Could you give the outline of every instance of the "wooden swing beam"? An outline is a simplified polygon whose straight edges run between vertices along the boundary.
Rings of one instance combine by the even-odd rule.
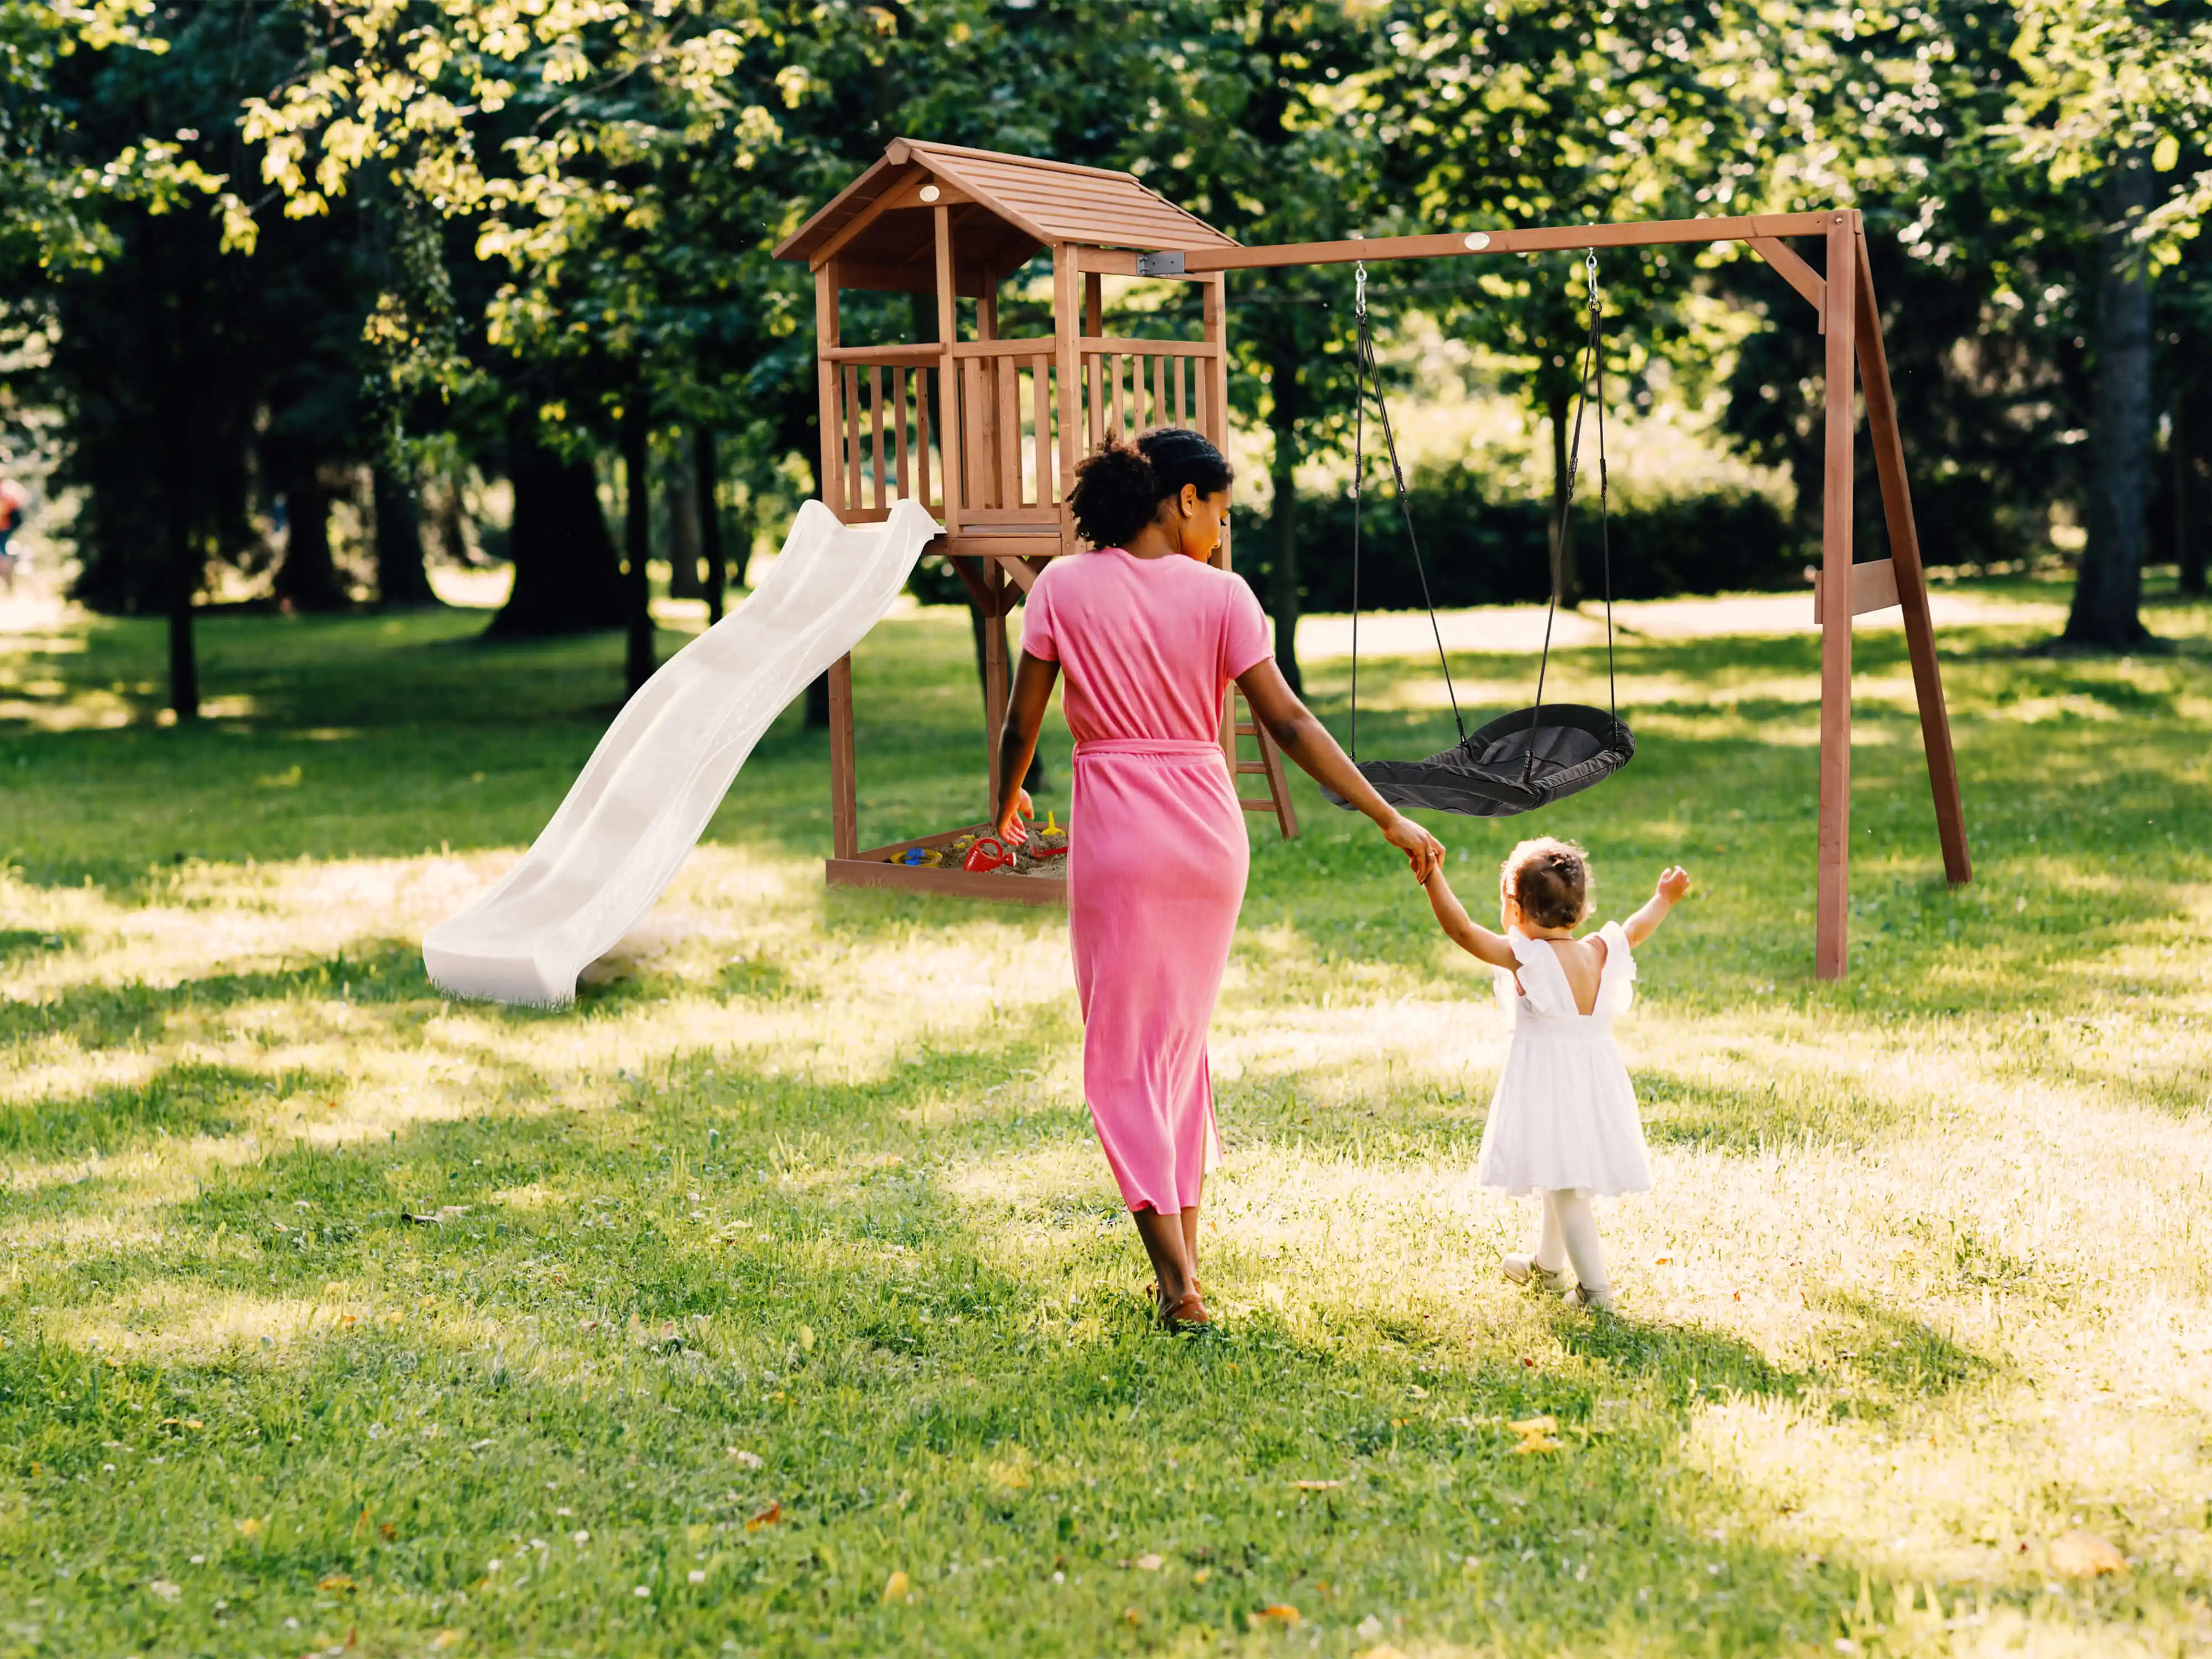
[[[1945,870],[1953,885],[1969,882],[1972,873],[1954,755],[1936,648],[1929,598],[1860,212],[1832,211],[1586,225],[1238,247],[1219,246],[1144,254],[1086,250],[1085,268],[1132,276],[1180,276],[1293,265],[1730,241],[1747,243],[1815,309],[1825,343],[1825,462],[1822,557],[1814,597],[1821,647],[1815,970],[1820,979],[1842,979],[1848,967],[1852,634],[1854,616],[1896,605],[1902,611]],[[1854,381],[1863,390],[1892,556],[1878,562],[1853,562]],[[1784,239],[1818,235],[1825,240],[1825,276],[1792,251]]]
[[[1592,223],[1243,247],[1126,173],[899,137],[884,156],[777,247],[777,258],[807,261],[815,276],[823,498],[846,524],[881,520],[897,499],[917,499],[946,526],[939,544],[985,618],[987,762],[996,811],[995,737],[1008,697],[1002,618],[1048,562],[1079,544],[1065,495],[1083,448],[1102,436],[1158,422],[1194,423],[1219,443],[1227,440],[1225,275],[1234,270],[1675,245],[1747,244],[1814,308],[1825,343],[1823,550],[1813,598],[1821,641],[1815,973],[1840,979],[1848,962],[1853,617],[1897,605],[1905,630],[1945,869],[1954,884],[1972,878],[1962,808],[1917,532],[1860,214],[1850,210],[1626,223]],[[959,831],[865,850],[860,847],[850,657],[830,672],[833,854],[824,872],[831,883],[908,888],[1026,902],[1060,903],[1065,884],[904,866],[895,859],[944,844]],[[1193,342],[1107,336],[1100,283],[1110,276],[1189,280],[1204,291],[1204,338]],[[847,345],[840,337],[839,294],[848,288],[934,296],[936,338],[902,345]],[[1279,759],[1257,721],[1239,720],[1233,696],[1223,708],[1222,750],[1232,776],[1265,774],[1268,794],[1243,799],[1245,810],[1273,811],[1286,838],[1297,833]],[[1053,331],[1034,338],[1000,337],[996,289],[1004,277],[1047,251],[1053,259]],[[1892,556],[1854,562],[1855,386],[1863,392]],[[1826,247],[1818,271],[1789,245],[1817,235]],[[974,337],[959,337],[957,298],[975,298]],[[1254,739],[1261,758],[1242,760],[1237,742]],[[1022,374],[1031,376],[1028,413],[1018,391]]]

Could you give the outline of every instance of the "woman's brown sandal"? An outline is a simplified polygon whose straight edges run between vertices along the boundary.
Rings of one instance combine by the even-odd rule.
[[[1210,1329],[1213,1322],[1203,1303],[1198,1290],[1194,1287],[1170,1308],[1162,1304],[1159,1316],[1164,1328],[1170,1332]]]

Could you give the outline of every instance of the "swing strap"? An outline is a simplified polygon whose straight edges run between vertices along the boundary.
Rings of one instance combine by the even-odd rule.
[[[1586,252],[1589,327],[1578,380],[1577,409],[1559,513],[1551,550],[1552,584],[1531,728],[1540,726],[1553,623],[1562,598],[1565,549],[1578,474],[1580,441],[1595,381],[1597,395],[1597,455],[1600,479],[1601,538],[1608,659],[1608,714],[1618,723],[1612,586],[1610,570],[1608,479],[1605,434],[1605,401],[1602,392],[1601,305],[1597,283],[1597,264],[1594,247]],[[1524,777],[1533,775],[1537,750],[1532,743],[1524,769]]]
[[[1355,465],[1352,477],[1352,681],[1348,750],[1351,759],[1358,759],[1357,732],[1360,554],[1364,481],[1364,421],[1366,391],[1371,387],[1400,508],[1421,586],[1459,738],[1463,743],[1467,734],[1450,674],[1407,497],[1405,479],[1384,396],[1366,305],[1366,275],[1363,261],[1355,263]]]

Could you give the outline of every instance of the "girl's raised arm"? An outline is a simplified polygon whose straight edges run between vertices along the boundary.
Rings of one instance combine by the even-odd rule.
[[[1623,929],[1632,947],[1639,946],[1655,932],[1674,905],[1691,890],[1692,881],[1686,871],[1679,866],[1668,867],[1657,880],[1652,897],[1629,918]]]
[[[1452,890],[1440,865],[1430,872],[1424,884],[1434,912],[1444,932],[1462,948],[1490,965],[1513,969],[1518,963],[1507,938],[1473,921]]]

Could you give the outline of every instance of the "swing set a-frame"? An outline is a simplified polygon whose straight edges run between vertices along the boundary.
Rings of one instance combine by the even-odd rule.
[[[1009,695],[1005,617],[1052,557],[1080,550],[1066,499],[1077,460],[1105,437],[1162,423],[1192,424],[1221,444],[1227,439],[1225,274],[1259,268],[1730,242],[1747,244],[1814,311],[1826,346],[1822,553],[1813,597],[1821,641],[1815,973],[1836,980],[1847,971],[1853,619],[1894,606],[1902,611],[1945,870],[1954,885],[1972,878],[1964,819],[1925,580],[1860,214],[1851,210],[1468,232],[1243,247],[1124,173],[902,139],[777,248],[777,257],[809,262],[816,282],[822,485],[826,503],[848,524],[882,520],[898,499],[916,499],[945,527],[938,544],[985,618],[986,752],[994,817],[1006,781],[995,775],[995,739]],[[913,865],[909,859],[981,830],[979,825],[865,849],[860,844],[850,657],[830,672],[833,854],[824,869],[831,884],[904,888],[1033,902],[1064,902],[1064,883]],[[1107,335],[1103,278],[1178,279],[1201,289],[1201,334],[1194,341]],[[1286,838],[1297,833],[1279,753],[1232,692],[1224,708],[1220,738],[1233,787],[1260,779],[1246,810],[1273,813]],[[839,298],[847,290],[905,293],[933,300],[934,339],[864,346],[843,343]],[[1855,386],[1863,395],[1890,549],[1883,560],[1854,559]],[[998,299],[1004,282],[1048,250],[1052,263],[1052,332],[1011,340],[1000,336]],[[1812,237],[1826,249],[1818,271],[1789,245]]]

